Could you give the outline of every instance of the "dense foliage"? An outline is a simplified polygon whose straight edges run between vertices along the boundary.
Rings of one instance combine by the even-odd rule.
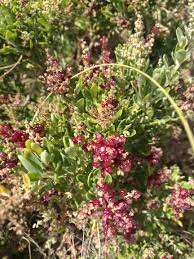
[[[194,2],[190,0],[169,1],[139,0],[89,1],[49,0],[2,0],[0,4],[0,130],[0,226],[0,255],[10,258],[76,258],[158,258],[162,259],[183,258],[193,258],[194,254],[192,237],[194,224],[192,211],[194,206],[193,154],[194,140],[192,133],[194,107],[193,103],[194,91],[192,62],[194,49]]]

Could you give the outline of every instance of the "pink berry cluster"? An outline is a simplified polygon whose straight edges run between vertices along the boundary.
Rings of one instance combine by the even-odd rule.
[[[152,145],[150,148],[150,153],[148,157],[147,158],[148,162],[150,165],[154,165],[158,164],[158,161],[159,163],[161,156],[162,158],[163,152],[161,148],[157,148],[156,146]]]
[[[139,191],[135,190],[128,192],[124,189],[120,190],[117,194],[115,190],[111,189],[110,185],[106,183],[102,183],[104,184],[97,185],[97,189],[102,193],[102,196],[94,199],[89,204],[92,214],[100,214],[103,227],[105,235],[107,239],[111,239],[115,237],[117,231],[120,231],[126,240],[130,241],[134,232],[136,228],[136,223],[133,212],[128,210],[130,207],[133,201],[137,199],[142,195]]]
[[[192,195],[194,195],[194,189],[187,189],[183,187],[179,184],[177,184],[172,188],[171,193],[165,200],[166,203],[170,205],[173,209],[174,213],[177,218],[179,218],[179,214],[184,212],[186,210],[190,210],[193,206],[194,208],[194,200],[192,199]]]
[[[25,147],[25,143],[28,138],[29,138],[29,134],[23,130],[14,130],[11,125],[7,124],[1,124],[0,127],[0,136],[10,140],[11,141],[16,144],[17,147]]]
[[[68,92],[68,86],[71,76],[72,76],[71,71],[71,67],[67,66],[66,67],[65,69],[62,69],[60,65],[58,60],[54,59],[47,51],[47,68],[46,73],[42,76],[40,78],[50,91],[52,91],[59,94],[64,94]]]
[[[104,138],[102,134],[103,133],[96,133],[95,135],[96,141],[92,140],[88,142],[87,147],[88,151],[92,152],[93,154],[93,166],[96,167],[100,167],[102,170],[102,176],[104,176],[108,173],[112,173],[112,171],[114,167],[118,168],[124,172],[129,172],[131,169],[132,165],[132,161],[124,147],[125,141],[126,143],[126,138],[122,135],[114,135]]]
[[[164,168],[159,170],[148,177],[148,187],[153,188],[155,187],[156,188],[161,186],[161,184],[168,181],[170,176],[171,171],[167,168],[166,167]]]

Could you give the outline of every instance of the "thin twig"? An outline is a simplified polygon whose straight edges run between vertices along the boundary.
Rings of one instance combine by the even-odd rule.
[[[41,247],[38,245],[36,241],[32,239],[29,235],[26,234],[26,238],[25,236],[21,237],[26,240],[27,240],[35,245],[38,249],[39,253],[43,255],[44,257],[45,258],[46,258],[46,254],[42,251]]]
[[[10,69],[5,72],[1,77],[0,75],[0,80],[7,75],[14,69],[15,69],[15,68],[21,61],[23,57],[23,55],[20,55],[20,56],[16,63],[13,64],[7,67],[7,68],[10,67],[12,67]]]
[[[32,259],[31,252],[31,246],[30,241],[25,237],[21,237],[28,242],[28,246],[29,254],[29,259]]]
[[[98,253],[99,251],[99,259],[101,258],[101,246],[100,233],[99,228],[99,224],[97,221],[97,231],[98,237],[99,247],[98,251],[99,249]]]

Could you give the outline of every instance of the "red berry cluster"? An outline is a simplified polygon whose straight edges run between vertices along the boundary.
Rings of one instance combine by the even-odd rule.
[[[58,60],[54,59],[47,51],[47,68],[46,73],[42,76],[40,78],[43,82],[43,83],[47,85],[48,89],[52,91],[60,94],[64,94],[67,93],[68,89],[68,85],[71,77],[72,76],[71,72],[71,68],[68,66],[64,69],[62,69],[60,65]]]
[[[121,30],[129,26],[129,21],[121,16],[117,16],[115,19],[115,21],[117,25],[119,28],[117,28]]]
[[[10,169],[16,166],[18,162],[18,159],[15,157],[13,157],[9,158],[7,154],[5,152],[1,151],[0,154],[0,170],[1,170],[5,168],[9,168]]]
[[[0,135],[3,139],[3,143],[0,144],[3,146],[4,151],[0,152],[0,160],[1,164],[0,165],[0,169],[8,168],[12,168],[17,165],[18,161],[18,159],[11,154],[15,153],[10,150],[14,147],[24,148],[25,147],[25,143],[29,138],[29,134],[25,131],[20,129],[14,130],[12,126],[8,124],[0,124]],[[35,138],[38,133],[40,135],[44,133],[44,126],[40,124],[36,124],[34,128],[31,127],[31,131],[33,136],[34,136]],[[5,146],[7,149],[6,151],[4,148]],[[9,157],[8,155],[7,153],[9,153]]]
[[[100,213],[105,235],[109,240],[115,237],[117,230],[120,231],[126,240],[130,241],[134,232],[136,228],[136,223],[133,216],[133,213],[129,211],[129,208],[132,203],[134,199],[138,199],[141,195],[140,191],[134,190],[129,193],[124,189],[120,190],[118,194],[106,183],[97,185],[98,190],[104,194],[102,196],[91,201],[89,205],[92,213]]]
[[[159,161],[163,153],[163,152],[161,148],[157,148],[157,147],[152,145],[150,148],[150,153],[148,157],[147,158],[148,162],[150,165],[154,165],[158,164]]]
[[[171,206],[173,208],[175,216],[178,218],[180,213],[181,213],[194,207],[194,199],[193,201],[192,196],[194,193],[194,189],[187,189],[183,187],[179,184],[177,184],[172,188],[171,193],[165,200],[165,202]]]
[[[30,134],[32,138],[36,139],[37,135],[39,137],[43,137],[45,134],[45,128],[43,124],[37,124],[33,127],[30,127]],[[39,139],[38,142],[41,142]]]
[[[105,139],[101,133],[96,133],[95,136],[96,137],[96,141],[92,140],[87,144],[87,150],[93,152],[93,166],[96,167],[101,167],[102,171],[102,176],[104,176],[108,173],[112,173],[113,167],[119,168],[120,169],[124,172],[128,172],[131,170],[132,162],[127,152],[124,147],[124,146],[126,139],[123,135],[113,135],[106,138]]]
[[[160,30],[159,26],[155,25],[155,27],[154,25],[150,32],[146,37],[145,39],[145,43],[147,43],[153,39],[160,31]]]
[[[53,188],[43,194],[38,200],[38,202],[43,203],[45,206],[49,204],[48,203],[52,196],[53,197],[54,195],[58,195],[60,194],[58,190],[55,188]]]
[[[161,169],[155,173],[154,173],[148,177],[148,187],[153,188],[155,187],[156,188],[161,186],[161,184],[168,181],[171,171],[167,168],[162,168],[164,169]]]
[[[108,38],[105,36],[103,36],[100,40],[101,51],[101,55],[102,63],[109,63],[110,61],[110,52],[108,48]]]
[[[107,81],[100,84],[100,87],[104,89],[108,89],[112,87],[110,86],[114,86],[115,82],[113,79],[111,79],[107,80]]]
[[[83,63],[86,65],[90,65],[91,63],[92,55],[90,51],[87,51],[83,53],[82,56]]]
[[[7,95],[1,94],[0,97],[0,104],[5,104],[9,103],[10,99],[11,98]]]
[[[108,106],[112,106],[110,107],[115,108],[118,106],[118,100],[117,99],[113,97],[107,96],[103,102],[101,104],[102,108],[104,108]]]
[[[99,3],[95,1],[91,1],[89,5],[89,6],[84,13],[86,16],[96,16],[96,13],[100,7],[101,7],[102,3]]]
[[[104,83],[103,81],[100,85],[100,87],[104,89],[108,89],[115,85],[115,82],[111,74],[111,68],[107,66],[102,66],[104,67],[98,67],[94,68],[91,72],[85,75],[84,80],[86,84],[87,84],[91,83],[91,79],[92,80],[98,79],[99,73],[102,72],[101,76],[105,77],[104,78]],[[96,46],[100,46],[101,51],[101,55],[99,59],[99,63],[109,63],[110,61],[110,52],[108,48],[108,37],[104,36],[103,36],[96,45]],[[92,54],[90,51],[86,50],[84,50],[82,56],[82,61],[83,65],[88,66],[92,66],[91,62],[92,58]],[[84,46],[85,48],[85,43]]]
[[[173,259],[173,255],[168,254],[170,253],[165,253],[164,255],[160,256],[160,258],[158,259]]]
[[[75,144],[81,144],[83,149],[86,150],[87,146],[87,142],[85,140],[83,135],[81,134],[77,134],[79,135],[75,135],[72,139],[72,142]]]
[[[29,134],[27,133],[23,130],[14,130],[11,125],[7,124],[1,124],[0,127],[0,136],[10,140],[15,143],[16,143],[17,147],[25,147],[25,143],[28,138],[29,138]]]

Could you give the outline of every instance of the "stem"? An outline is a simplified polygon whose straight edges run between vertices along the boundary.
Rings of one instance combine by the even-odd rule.
[[[0,75],[0,80],[12,71],[21,61],[23,57],[23,55],[20,55],[20,56],[17,61],[17,62],[9,66],[8,65],[7,68],[12,67],[10,69],[5,72],[1,77]],[[6,68],[6,67],[2,67],[5,68]]]
[[[33,115],[32,124],[33,125],[41,109],[45,103],[53,93],[51,91],[43,101],[37,110],[34,116]]]

